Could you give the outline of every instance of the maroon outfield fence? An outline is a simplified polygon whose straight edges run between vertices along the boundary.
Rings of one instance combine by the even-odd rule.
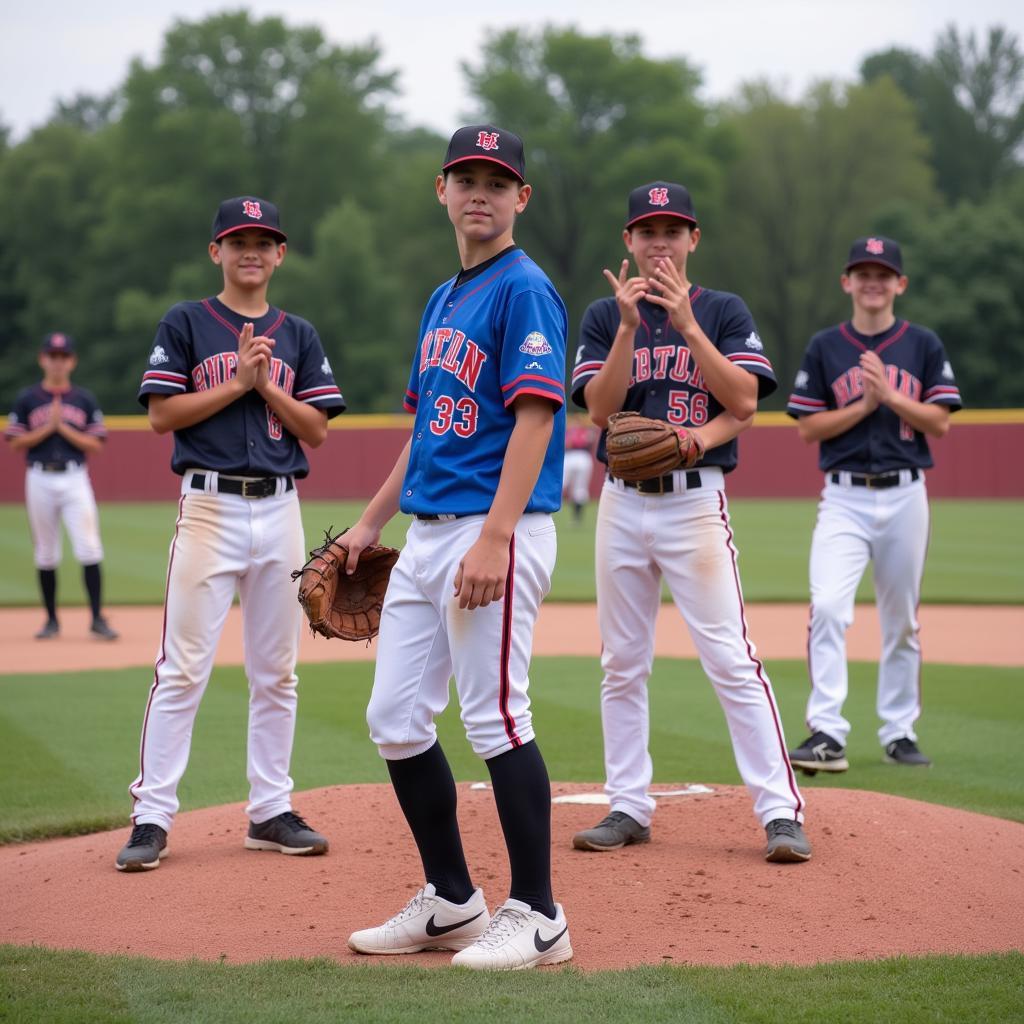
[[[930,496],[949,498],[1024,498],[1024,410],[969,410],[955,414],[949,435],[930,444],[936,465],[927,476]],[[371,496],[383,480],[408,437],[411,416],[340,416],[333,420],[325,444],[310,454],[311,473],[300,485],[300,494],[307,499],[357,499]],[[817,467],[817,446],[802,443],[792,420],[781,413],[759,414],[754,426],[740,438],[740,468],[728,477],[730,496],[776,498],[815,497],[822,487],[822,476]],[[178,494],[179,478],[170,472],[171,436],[152,433],[144,416],[109,417],[106,451],[90,460],[91,478],[99,501],[151,501],[172,499]],[[0,445],[0,502],[22,502],[24,495],[23,456]],[[601,484],[600,473],[594,473],[593,488],[595,495]]]

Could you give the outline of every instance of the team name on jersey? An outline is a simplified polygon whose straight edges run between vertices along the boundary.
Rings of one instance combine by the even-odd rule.
[[[830,386],[838,408],[842,408],[864,395],[863,375],[859,365],[850,368],[833,381]],[[922,382],[906,370],[892,364],[884,364],[885,375],[889,386],[915,401],[919,401],[923,391]],[[899,435],[901,441],[913,441],[915,437],[915,429],[904,420],[900,418]]]
[[[429,367],[438,367],[452,374],[467,387],[470,392],[474,392],[482,369],[487,359],[486,353],[462,332],[448,328],[438,328],[427,332],[421,343],[419,370],[421,376]]]
[[[61,408],[61,419],[80,430],[86,430],[88,419],[86,411],[76,406],[62,403]],[[37,407],[30,412],[28,418],[28,430],[34,430],[50,420],[52,404],[48,403]]]
[[[197,392],[207,390],[225,382],[236,376],[238,361],[238,351],[226,351],[207,357],[191,370],[193,384]],[[280,358],[271,357],[268,373],[270,380],[288,394],[292,394],[295,380],[295,370]]]
[[[706,390],[700,369],[695,362],[691,365],[691,352],[687,346],[665,345],[651,348],[638,348],[634,353],[634,364],[633,375],[629,381],[630,386],[650,380],[662,380],[667,379],[680,383],[687,383],[695,389]]]

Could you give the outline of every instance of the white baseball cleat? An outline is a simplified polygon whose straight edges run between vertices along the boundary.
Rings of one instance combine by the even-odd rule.
[[[537,966],[561,963],[572,958],[573,952],[562,906],[555,903],[556,917],[552,920],[519,900],[509,899],[496,911],[484,933],[472,944],[453,957],[452,964],[479,970],[519,970]]]
[[[354,932],[348,939],[348,947],[359,953],[388,955],[414,953],[426,950],[461,950],[475,942],[484,932],[491,920],[481,888],[476,889],[470,899],[460,906],[437,896],[434,884],[428,883],[409,902],[401,911],[380,926]]]

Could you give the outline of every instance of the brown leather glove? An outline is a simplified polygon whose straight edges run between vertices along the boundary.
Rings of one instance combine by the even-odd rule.
[[[375,544],[361,551],[355,571],[349,576],[345,571],[348,550],[341,539],[344,533],[333,536],[327,530],[324,544],[310,552],[310,558],[302,568],[292,572],[292,580],[300,580],[298,599],[308,619],[311,631],[329,638],[368,641],[378,634],[382,604],[392,569],[399,556],[399,550]]]
[[[614,477],[633,482],[659,477],[679,468],[691,469],[704,455],[704,447],[698,435],[683,428],[676,428],[664,421],[646,417],[634,412],[617,412],[608,417],[606,445],[609,472]]]

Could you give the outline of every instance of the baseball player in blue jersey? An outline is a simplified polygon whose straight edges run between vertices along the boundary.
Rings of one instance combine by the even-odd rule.
[[[247,765],[250,786],[246,848],[294,854],[326,853],[328,841],[292,811],[289,770],[297,702],[295,673],[301,616],[289,572],[304,560],[305,550],[295,479],[307,476],[309,465],[299,442],[315,447],[325,441],[328,419],[346,407],[316,332],[309,323],[267,303],[269,281],[287,251],[276,206],[249,195],[223,201],[216,214],[208,255],[223,272],[223,289],[216,297],[175,305],[160,322],[138,395],[157,433],[174,432],[173,470],[182,477],[178,516],[171,545],[161,643],[142,728],[139,775],[131,785],[134,828],[115,865],[122,871],[158,868],[178,805],[177,787],[187,764],[194,719],[212,669],[217,643],[237,589],[242,607],[245,666],[250,690]]]
[[[555,563],[556,537],[552,514],[560,505],[564,435],[565,307],[547,277],[513,240],[514,221],[530,200],[522,141],[512,133],[487,124],[456,130],[435,186],[455,230],[462,269],[434,291],[425,310],[404,405],[415,417],[412,435],[388,478],[348,535],[350,569],[398,510],[414,517],[383,605],[374,685],[367,713],[371,738],[379,747],[422,860],[426,883],[400,912],[381,925],[353,933],[348,946],[364,954],[398,954],[430,949],[457,950],[452,963],[478,969],[517,969],[565,961],[573,955],[565,915],[552,896],[550,872],[550,788],[546,768],[535,740],[527,688],[533,627]],[[434,719],[445,707],[453,673],[467,737],[489,771],[511,866],[511,895],[491,916],[483,892],[473,885],[461,843],[453,777],[436,735]]]
[[[106,436],[102,413],[92,393],[70,382],[77,362],[73,337],[58,331],[45,336],[38,361],[44,375],[41,382],[18,393],[11,411],[5,435],[14,450],[25,451],[27,462],[25,491],[27,512],[34,544],[34,558],[47,619],[35,637],[42,640],[58,637],[60,630],[56,607],[57,569],[61,559],[61,520],[65,523],[76,559],[83,566],[83,579],[92,614],[91,635],[106,641],[119,637],[103,617],[101,563],[103,556],[97,508],[85,460],[102,449]]]
[[[737,435],[750,424],[759,399],[775,390],[776,380],[750,313],[740,297],[689,283],[687,261],[701,240],[690,193],[679,184],[657,181],[632,191],[623,238],[639,274],[630,278],[626,259],[617,275],[603,271],[615,294],[592,304],[584,314],[572,381],[572,396],[601,428],[619,410],[635,411],[697,436],[705,452],[694,468],[635,483],[608,476],[599,499],[596,541],[596,576],[603,673],[601,703],[609,816],[573,838],[579,850],[606,851],[649,841],[655,804],[648,791],[654,771],[648,748],[649,722],[647,683],[653,664],[655,622],[663,577],[694,639],[702,664],[725,712],[739,771],[754,800],[754,812],[767,834],[766,859],[779,862],[806,862],[812,851],[802,828],[804,805],[787,757],[781,721],[771,685],[748,632],[723,478],[737,465]],[[605,432],[599,442],[598,459],[607,462]]]
[[[941,437],[948,431],[950,414],[961,407],[959,390],[941,341],[932,331],[894,316],[895,300],[908,288],[900,248],[894,240],[880,236],[855,240],[840,282],[852,301],[852,320],[817,333],[809,343],[787,407],[805,441],[820,443],[819,466],[826,475],[810,552],[811,603],[808,656],[811,691],[805,716],[811,736],[789,755],[793,764],[809,774],[847,770],[846,742],[851,726],[841,713],[848,690],[845,633],[853,620],[855,593],[869,560],[872,564],[882,638],[877,691],[878,735],[887,763],[927,766],[931,761],[919,750],[914,725],[920,714],[920,648],[916,615],[929,535],[929,512],[923,471],[933,465],[926,436]]]

